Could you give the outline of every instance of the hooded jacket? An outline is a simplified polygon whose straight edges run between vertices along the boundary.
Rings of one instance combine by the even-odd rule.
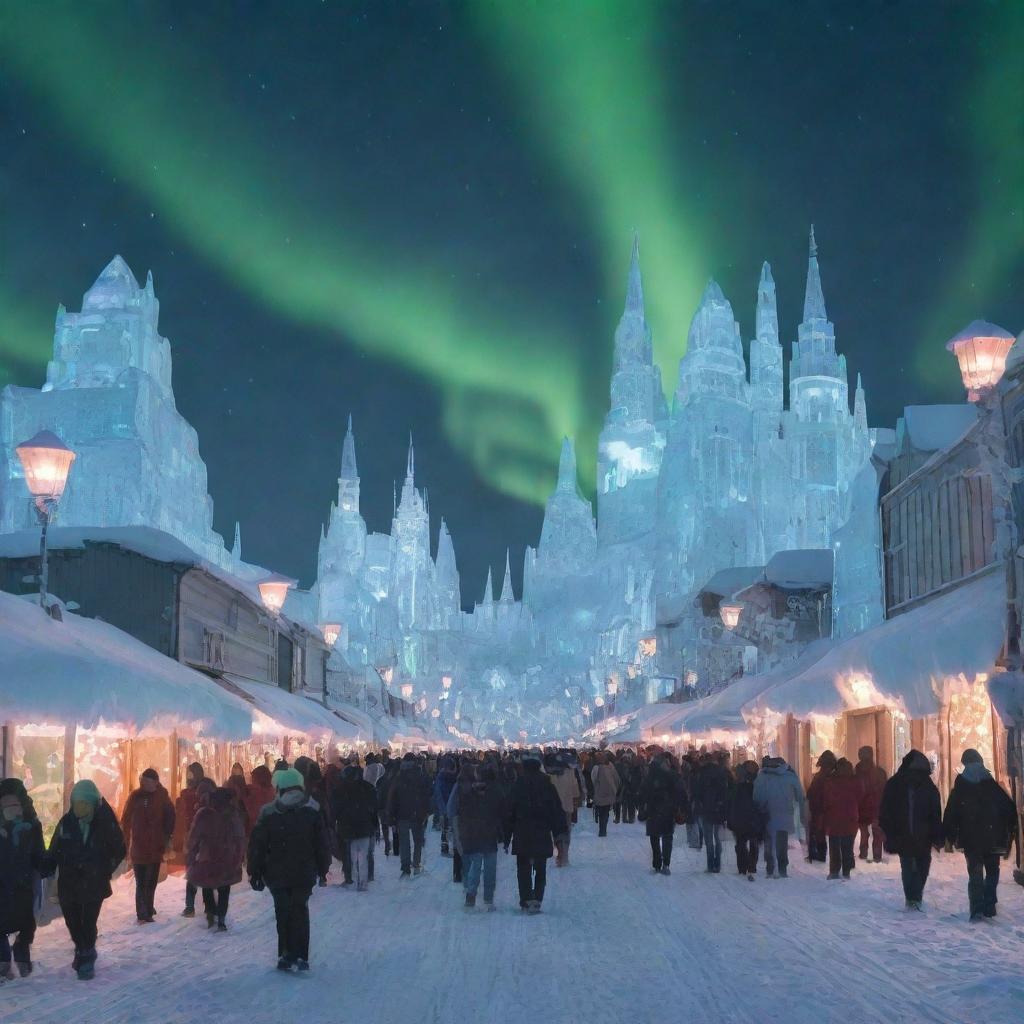
[[[754,801],[754,787],[758,772],[756,762],[751,769],[743,765],[738,769],[737,778],[732,794],[727,822],[729,829],[738,837],[759,837],[765,832],[765,816]]]
[[[192,824],[193,819],[198,808],[198,795],[195,788],[205,777],[204,770],[198,762],[194,762],[188,766],[187,773],[190,778],[185,789],[180,792],[175,803],[175,824],[172,843],[173,849],[179,853],[183,853],[187,836]]]
[[[372,785],[363,779],[362,770],[357,766],[349,765],[344,768],[339,779],[333,785],[330,796],[332,817],[338,838],[342,840],[360,839],[376,835],[378,820],[376,791]]]
[[[249,830],[251,835],[251,830],[257,820],[262,809],[268,804],[272,803],[276,797],[276,791],[273,786],[269,768],[264,765],[259,765],[252,770],[250,777],[250,784],[247,789],[245,799]]]
[[[131,793],[122,812],[121,824],[130,863],[143,865],[158,864],[162,861],[167,845],[175,830],[175,809],[165,788],[158,783],[154,792],[148,792],[140,787]]]
[[[546,770],[549,778],[558,796],[563,812],[567,815],[571,815],[576,806],[582,802],[584,794],[576,772],[556,759]]]
[[[610,806],[618,802],[622,784],[621,777],[613,764],[607,761],[595,765],[591,772],[591,776],[593,784],[593,801],[596,806]]]
[[[792,832],[798,820],[806,825],[806,801],[802,787],[793,769],[781,758],[769,758],[760,771],[754,784],[753,796],[756,804],[766,818],[766,830],[770,835],[781,831]]]
[[[31,801],[24,792],[7,786],[5,780],[0,795],[17,795],[22,805],[22,818],[8,822],[0,815],[0,934],[4,935],[19,932],[32,926],[34,915],[35,889],[45,856],[42,829]]]
[[[930,777],[931,765],[927,757],[919,751],[913,749],[904,757],[900,767],[883,789],[879,810],[879,824],[884,834],[886,851],[895,854],[919,857],[930,855],[931,848],[940,845],[943,839],[940,794]]]
[[[458,848],[463,855],[495,852],[499,843],[503,841],[505,820],[505,802],[503,792],[496,779],[495,774],[492,770],[485,778],[460,779],[453,788],[446,809],[446,814],[455,819]]]
[[[518,856],[534,858],[550,858],[554,853],[553,836],[563,835],[565,828],[565,816],[556,791],[547,776],[541,773],[539,761],[527,760],[523,762],[523,773],[512,786],[506,819],[505,840],[512,845],[512,852]]]
[[[821,755],[817,763],[817,770],[813,775],[806,794],[810,833],[814,836],[822,836],[826,835],[824,822],[825,810],[824,800],[826,783],[835,771],[838,758],[829,750],[825,750]]]
[[[993,854],[1005,855],[1009,851],[1016,833],[1016,811],[1012,799],[981,763],[968,764],[954,782],[943,820],[945,838],[969,855],[982,856]]]
[[[187,841],[186,850],[187,880],[197,887],[214,889],[241,881],[242,873],[241,866],[245,851],[245,832],[235,793],[229,788],[219,788],[211,795],[209,804],[197,811]]]
[[[861,758],[856,765],[855,772],[862,785],[862,799],[859,817],[860,824],[869,824],[878,820],[881,799],[887,780],[887,775],[885,770],[875,763],[873,756]]]
[[[853,767],[847,759],[843,758],[838,761],[834,774],[825,779],[823,797],[823,825],[826,836],[841,837],[855,835],[858,829],[860,810],[863,794],[863,788],[860,780],[855,774]]]
[[[272,891],[295,888],[312,890],[318,879],[329,872],[331,861],[329,838],[322,814],[299,790],[293,790],[299,795],[299,802],[293,804],[287,792],[263,808],[250,836],[247,861],[248,872],[251,879],[259,879]]]
[[[730,794],[730,779],[727,770],[716,760],[708,760],[697,769],[692,782],[692,804],[695,816],[720,824],[727,819]]]
[[[433,810],[439,817],[445,817],[448,801],[455,786],[458,778],[458,771],[454,759],[450,757],[444,757],[441,762],[441,766],[434,781],[432,794]]]
[[[689,802],[681,776],[667,765],[654,760],[642,785],[639,795],[639,813],[645,822],[645,832],[650,837],[674,834],[677,815],[687,818],[689,814]]]
[[[95,807],[92,820],[85,836],[73,810],[69,810],[58,823],[45,858],[45,873],[58,872],[58,899],[62,905],[103,901],[112,895],[110,882],[114,872],[126,855],[124,839],[116,814],[101,797]]]
[[[388,793],[387,802],[387,813],[389,820],[395,823],[404,822],[416,822],[425,820],[430,813],[432,804],[432,786],[418,760],[403,760],[397,776]]]

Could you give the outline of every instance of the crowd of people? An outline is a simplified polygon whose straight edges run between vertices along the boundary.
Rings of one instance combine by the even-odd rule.
[[[850,879],[857,860],[879,862],[885,852],[899,856],[906,909],[920,911],[933,849],[956,847],[966,855],[970,920],[996,916],[1000,858],[1009,856],[1017,827],[1014,803],[974,750],[968,750],[943,814],[929,758],[912,749],[890,780],[865,746],[856,765],[825,750],[805,794],[794,770],[779,756],[732,765],[727,751],[691,751],[680,758],[656,747],[640,753],[563,749],[390,757],[390,751],[337,759],[324,767],[309,757],[254,768],[248,779],[238,763],[222,787],[206,776],[199,762],[188,766],[184,788],[173,803],[154,768],[144,770],[119,819],[91,780],[78,781],[47,848],[31,799],[19,779],[0,781],[0,982],[29,975],[42,879],[57,874],[57,898],[74,950],[72,966],[82,981],[94,977],[99,914],[117,868],[126,860],[134,876],[136,917],[141,926],[154,922],[156,887],[172,862],[185,872],[184,918],[194,917],[199,893],[208,929],[226,932],[230,892],[246,873],[252,889],[271,893],[277,926],[279,970],[309,971],[309,901],[315,886],[326,886],[333,861],[340,861],[343,886],[366,892],[374,879],[376,850],[396,859],[401,881],[421,875],[428,826],[439,832],[441,853],[452,861],[452,880],[463,887],[465,909],[474,910],[481,889],[485,910],[494,911],[499,846],[515,857],[520,910],[530,915],[542,912],[549,860],[568,868],[573,827],[581,813],[592,812],[599,839],[608,836],[609,823],[643,823],[650,842],[652,873],[669,876],[676,826],[683,826],[689,847],[705,850],[707,873],[721,873],[722,829],[734,836],[737,874],[754,882],[763,845],[767,878],[787,878],[791,837],[798,837],[808,862],[827,862],[827,879]]]

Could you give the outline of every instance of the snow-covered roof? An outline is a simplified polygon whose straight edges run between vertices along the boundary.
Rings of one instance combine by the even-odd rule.
[[[832,549],[795,549],[776,553],[769,561],[765,569],[765,578],[769,583],[784,589],[798,589],[816,586],[832,586],[834,571],[834,558]]]
[[[914,449],[924,452],[938,451],[946,448],[958,441],[977,419],[977,407],[970,403],[944,405],[906,406],[902,417],[906,436]]]
[[[963,674],[969,682],[980,673],[991,673],[1002,644],[1005,629],[1006,583],[1002,569],[997,569],[851,638],[831,645],[824,655],[745,706],[748,713],[757,704],[778,713],[835,715],[849,708],[896,704],[911,718],[921,718],[940,710],[940,695],[935,688],[946,678]]]
[[[1020,728],[1024,723],[1024,673],[1016,672],[993,673],[987,685],[990,698],[1003,723],[1007,728],[1014,727]]]
[[[65,612],[63,621],[54,621],[34,602],[0,592],[0,719],[21,723],[77,725],[82,728],[109,728],[131,736],[166,734],[173,731],[188,737],[205,736],[228,740],[249,739],[252,716],[244,701],[222,690],[211,679],[161,654],[111,625]]]
[[[231,675],[224,676],[232,686],[242,691],[253,704],[256,711],[252,730],[254,734],[265,736],[280,736],[297,732],[327,740],[333,736],[338,739],[353,741],[359,738],[359,729],[334,714],[321,704],[273,685],[256,682]]]
[[[764,578],[764,566],[740,566],[726,568],[716,572],[701,589],[701,593],[705,593],[724,598],[730,598],[737,592]]]

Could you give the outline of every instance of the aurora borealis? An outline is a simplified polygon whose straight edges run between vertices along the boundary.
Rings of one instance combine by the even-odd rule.
[[[120,251],[140,278],[151,268],[173,350],[177,403],[198,431],[222,533],[241,517],[247,556],[309,580],[319,526],[332,496],[346,415],[354,412],[366,517],[372,529],[385,527],[410,428],[434,514],[448,518],[467,587],[480,587],[487,567],[536,539],[563,432],[577,436],[584,482],[593,483],[593,441],[606,407],[608,370],[633,230],[640,232],[649,320],[666,389],[672,389],[692,310],[708,275],[720,280],[749,339],[758,269],[769,258],[778,281],[783,338],[793,339],[802,293],[807,224],[817,224],[826,298],[852,372],[863,373],[872,425],[892,425],[904,403],[960,399],[957,377],[942,342],[975,316],[1021,329],[1024,22],[1019,5],[683,3],[622,2],[468,3],[42,3],[0,8],[4,274],[0,278],[0,381],[39,386],[59,301],[72,307],[110,257]]]

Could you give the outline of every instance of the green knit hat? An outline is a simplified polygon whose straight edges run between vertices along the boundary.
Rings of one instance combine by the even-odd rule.
[[[73,786],[70,798],[72,802],[79,801],[86,801],[98,805],[101,799],[101,795],[95,783],[88,779],[84,779],[79,781]]]
[[[304,781],[303,777],[299,771],[293,768],[287,769],[281,769],[273,773],[272,780],[274,786],[277,791],[281,792],[287,789],[297,788],[304,789]]]

